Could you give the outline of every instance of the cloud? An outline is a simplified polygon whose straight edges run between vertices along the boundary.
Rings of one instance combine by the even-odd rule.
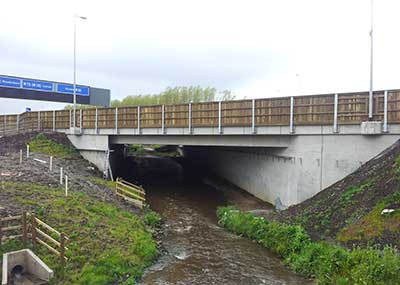
[[[271,1],[263,0],[211,1],[177,0],[121,1],[116,2],[104,1],[26,1],[16,0],[4,2],[0,11],[0,25],[7,28],[0,29],[0,73],[59,81],[72,81],[73,14],[78,13],[87,16],[89,20],[77,22],[77,35],[78,81],[83,84],[111,89],[113,98],[121,98],[127,95],[159,92],[169,86],[190,85],[212,86],[222,90],[230,89],[240,96],[261,97],[289,95],[301,92],[307,94],[369,89],[369,1],[361,0],[291,0]],[[397,15],[400,5],[396,0],[375,1],[375,88],[398,88],[397,67],[400,63],[398,29],[400,21]],[[0,113],[6,109],[0,98]],[[55,106],[40,102],[40,108]]]

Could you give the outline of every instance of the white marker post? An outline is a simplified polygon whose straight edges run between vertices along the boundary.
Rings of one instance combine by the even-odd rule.
[[[67,198],[68,194],[68,177],[69,176],[65,175],[65,195]]]
[[[63,185],[63,169],[64,168],[60,167],[60,184]]]
[[[49,171],[52,172],[53,168],[53,156],[50,156],[49,167]]]
[[[23,158],[23,152],[21,148],[20,153],[20,158],[19,163],[22,164]]]
[[[30,154],[30,149],[29,145],[27,145],[26,150],[26,157],[29,158]]]

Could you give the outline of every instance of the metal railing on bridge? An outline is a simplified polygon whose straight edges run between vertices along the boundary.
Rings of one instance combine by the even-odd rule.
[[[251,127],[254,133],[257,127],[266,126],[289,126],[292,133],[294,126],[309,125],[333,125],[334,132],[338,125],[349,124],[357,124],[368,120],[368,111],[369,107],[368,92],[360,92],[356,93],[348,93],[302,96],[214,102],[209,102],[169,105],[142,106],[109,108],[98,108],[77,110],[76,123],[78,129],[124,129],[161,128],[163,132],[167,128],[182,128],[215,127],[220,130],[224,127]],[[72,127],[72,112],[68,110],[28,112],[17,115],[0,115],[0,133],[5,134],[9,133],[39,130],[52,130],[67,129]],[[374,91],[373,102],[373,120],[383,122],[384,130],[388,123],[400,123],[400,90]]]

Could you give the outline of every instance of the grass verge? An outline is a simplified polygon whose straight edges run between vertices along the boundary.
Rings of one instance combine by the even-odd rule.
[[[376,285],[392,285],[399,284],[400,278],[400,257],[398,251],[393,248],[387,247],[382,250],[372,248],[364,249],[357,248],[350,251],[342,247],[323,242],[312,242],[309,236],[301,226],[294,226],[267,220],[261,217],[257,217],[252,214],[238,211],[231,207],[220,207],[217,212],[219,223],[234,233],[239,234],[256,241],[265,247],[281,256],[289,267],[296,272],[305,276],[315,278],[319,284],[353,284]]]
[[[88,285],[125,284],[135,284],[137,278],[142,275],[143,269],[151,264],[158,254],[156,244],[143,222],[135,215],[112,204],[95,200],[83,192],[72,192],[67,198],[63,196],[63,189],[56,189],[36,184],[26,183],[18,183],[4,182],[2,191],[6,191],[11,202],[19,205],[23,208],[32,211],[41,219],[58,230],[63,232],[71,239],[68,244],[69,250],[66,255],[70,259],[64,269],[62,269],[59,259],[40,245],[34,251],[57,273],[51,284],[81,284]],[[15,241],[4,244],[1,248],[1,254],[6,251],[20,249],[22,245]]]
[[[62,144],[57,143],[50,139],[45,136],[47,135],[40,133],[32,140],[28,143],[31,151],[34,152],[41,153],[60,158],[68,159],[75,158],[79,156],[78,152],[71,146],[67,146]]]

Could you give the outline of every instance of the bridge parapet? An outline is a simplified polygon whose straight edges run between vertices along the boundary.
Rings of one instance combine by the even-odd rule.
[[[76,117],[76,127],[79,133],[91,130],[87,133],[112,133],[117,134],[126,130],[131,130],[127,134],[202,134],[204,129],[210,130],[206,134],[228,134],[223,129],[229,129],[236,134],[268,134],[265,127],[273,127],[278,134],[288,134],[297,132],[296,127],[319,126],[330,126],[332,133],[339,132],[339,126],[358,125],[368,120],[368,113],[369,107],[368,92],[347,93],[271,98],[215,102],[209,102],[169,105],[141,106],[110,108],[98,108],[78,110]],[[0,134],[38,130],[66,130],[72,128],[73,119],[71,110],[28,112],[17,115],[0,115]],[[382,122],[381,132],[388,132],[388,124],[400,124],[400,90],[374,91],[373,102],[373,121]],[[167,130],[181,130],[171,132]]]

